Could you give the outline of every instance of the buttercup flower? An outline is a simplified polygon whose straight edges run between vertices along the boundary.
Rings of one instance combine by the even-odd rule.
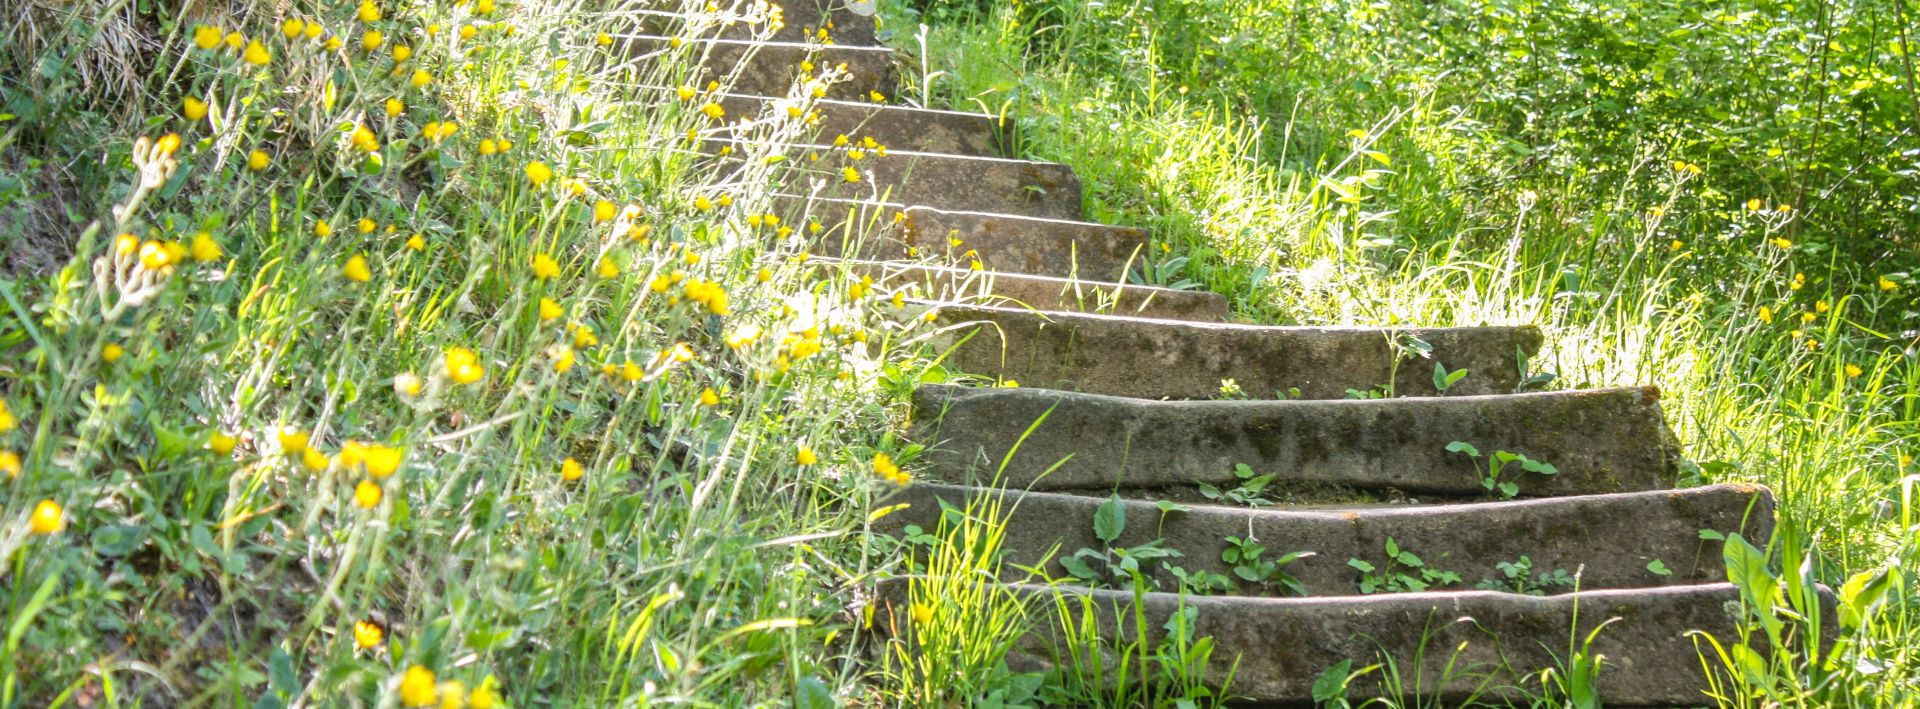
[[[31,514],[29,522],[29,529],[33,534],[42,535],[50,535],[63,530],[65,525],[63,510],[59,504],[51,499],[45,499],[38,503]]]

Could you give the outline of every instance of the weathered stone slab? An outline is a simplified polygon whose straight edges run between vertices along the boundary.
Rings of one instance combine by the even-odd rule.
[[[1004,131],[1011,129],[997,117],[984,114],[936,110],[853,101],[823,100],[812,101],[806,109],[816,113],[819,122],[801,133],[813,144],[830,144],[841,134],[856,142],[868,137],[892,151],[902,151],[990,157],[1004,154]],[[785,118],[786,103],[780,99],[724,92],[714,97],[731,116],[752,117],[770,115],[769,111],[780,110],[779,117]]]
[[[872,154],[858,161],[845,157],[844,151],[822,146],[795,145],[787,152],[809,171],[790,181],[786,192],[806,192],[816,198],[899,204],[960,211],[975,211],[1063,220],[1079,219],[1081,213],[1081,184],[1070,167],[1059,164],[995,158],[898,151],[883,158]],[[858,172],[859,182],[846,183],[843,171],[850,168]]]
[[[1217,321],[1224,320],[1229,306],[1225,298],[1217,294],[1105,282],[1033,276],[901,262],[840,261],[850,269],[873,278],[883,292],[907,287],[916,299],[944,302],[974,302],[1061,311],[1106,312],[1176,320]]]
[[[979,260],[985,270],[1052,277],[1120,281],[1144,259],[1149,241],[1146,231],[1131,227],[990,213],[949,211],[887,203],[826,199],[787,197],[782,208],[791,214],[812,214],[825,228],[815,252],[822,255],[870,260],[904,259],[913,260],[929,256]],[[849,221],[875,228],[841,229]]]
[[[1774,502],[1767,489],[1746,485],[1721,485],[1694,489],[1448,505],[1386,505],[1309,510],[1192,505],[1181,511],[1162,512],[1153,501],[1124,501],[1124,531],[1110,546],[1129,549],[1156,541],[1182,555],[1165,561],[1188,572],[1206,571],[1232,580],[1234,593],[1248,595],[1296,595],[1280,584],[1254,584],[1235,576],[1234,565],[1221,561],[1229,537],[1251,538],[1266,546],[1266,561],[1294,552],[1314,553],[1284,567],[1310,595],[1354,595],[1363,574],[1347,563],[1356,558],[1384,568],[1387,539],[1421,558],[1429,569],[1458,573],[1462,580],[1450,590],[1469,590],[1483,581],[1510,582],[1495,564],[1529,558],[1533,572],[1525,585],[1503,588],[1552,594],[1575,591],[1573,585],[1541,582],[1539,574],[1559,569],[1578,576],[1582,588],[1635,588],[1726,581],[1720,541],[1702,540],[1701,529],[1763,540],[1772,533]],[[918,483],[882,502],[880,506],[911,505],[877,520],[876,530],[895,534],[909,524],[931,531],[939,527],[942,501],[965,510],[970,497],[996,495],[1005,519],[1003,568],[1012,581],[1044,562],[1055,578],[1072,578],[1058,560],[1082,549],[1107,549],[1095,532],[1095,516],[1104,498]],[[1180,580],[1157,563],[1144,568],[1160,590],[1179,590]],[[1660,576],[1647,568],[1656,559],[1672,573]],[[1107,573],[1104,562],[1089,562],[1098,572]]]
[[[1521,496],[1573,495],[1662,489],[1674,486],[1682,454],[1651,389],[1628,388],[1524,394],[1349,400],[1225,401],[1159,401],[1022,388],[991,389],[928,385],[914,392],[911,438],[930,447],[923,457],[929,476],[949,482],[968,482],[1007,463],[1000,484],[1016,489],[1079,490],[1237,484],[1235,464],[1244,464],[1287,483],[1471,497],[1487,496],[1480,479],[1489,457],[1504,449],[1559,468],[1554,475],[1523,471],[1517,462],[1504,465],[1500,480],[1516,482]],[[1479,459],[1445,449],[1456,440],[1470,444],[1484,455]],[[1023,443],[1020,436],[1044,416],[1043,421]]]
[[[1440,393],[1434,383],[1434,362],[1471,372],[1445,393],[1456,395],[1507,393],[1519,388],[1518,354],[1534,355],[1543,341],[1537,329],[1526,326],[1431,328],[1285,327],[1179,322],[1105,315],[1049,313],[981,306],[942,307],[937,318],[955,343],[970,334],[948,360],[949,365],[968,373],[1014,379],[1027,386],[1144,398],[1202,399],[1217,396],[1223,379],[1233,378],[1248,397],[1269,398],[1297,387],[1300,398],[1329,399],[1392,384],[1395,396],[1430,396]],[[1431,358],[1408,354],[1415,339],[1431,347]]]
[[[833,0],[786,0],[767,4],[778,9],[784,23],[768,37],[770,9],[757,7],[757,3],[722,3],[713,10],[684,15],[678,2],[644,2],[653,9],[639,9],[641,25],[647,32],[664,36],[707,37],[730,39],[763,39],[786,42],[816,42],[854,46],[878,46],[875,17],[862,17],[847,10],[845,2]],[[818,32],[822,29],[828,30],[824,36]]]
[[[1690,632],[1703,632],[1728,645],[1740,642],[1734,616],[1740,593],[1729,583],[1627,590],[1600,590],[1546,597],[1480,591],[1321,598],[1185,597],[1170,593],[1145,593],[1136,618],[1133,592],[1009,585],[1006,591],[1029,606],[1032,632],[1024,636],[1008,661],[1016,671],[1039,671],[1074,658],[1062,643],[1060,609],[1064,606],[1076,626],[1091,612],[1103,637],[1114,643],[1132,642],[1143,624],[1153,644],[1165,637],[1164,623],[1183,608],[1194,610],[1193,637],[1210,637],[1215,644],[1204,680],[1219,689],[1233,668],[1229,693],[1255,702],[1311,706],[1313,683],[1321,672],[1349,658],[1360,668],[1386,655],[1396,662],[1405,687],[1420,686],[1420,700],[1438,706],[1460,706],[1471,700],[1522,699],[1510,687],[1539,688],[1525,676],[1549,668],[1565,668],[1565,660],[1591,630],[1607,623],[1588,651],[1605,657],[1596,685],[1604,706],[1699,706],[1713,703],[1703,694],[1708,688]],[[895,578],[880,584],[874,626],[892,637],[912,640],[910,578]],[[1355,698],[1387,696],[1380,671],[1361,677],[1349,690]],[[1113,677],[1117,653],[1105,648],[1080,660],[1107,664],[1104,676]],[[932,622],[940,624],[944,609],[935,607]],[[1831,607],[1831,594],[1822,589],[1824,605]]]
[[[688,82],[702,88],[707,81],[718,81],[733,93],[780,97],[792,95],[796,83],[803,80],[803,63],[813,63],[815,71],[804,78],[817,78],[824,70],[845,66],[846,78],[825,86],[825,98],[865,102],[874,91],[890,97],[894,94],[897,73],[892,51],[878,47],[826,46],[784,42],[763,42],[723,39],[686,39],[679,49],[672,48],[670,38],[658,36],[639,36],[626,39],[630,53],[644,60],[656,60],[684,52],[687,62],[702,67]],[[737,70],[738,75],[729,84],[729,79]]]

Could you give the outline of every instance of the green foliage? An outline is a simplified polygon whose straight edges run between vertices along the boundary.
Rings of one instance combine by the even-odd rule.
[[[1208,500],[1227,502],[1254,507],[1271,505],[1273,503],[1264,497],[1265,491],[1275,481],[1276,474],[1260,474],[1251,467],[1243,463],[1237,463],[1233,472],[1238,482],[1235,487],[1223,490],[1216,486],[1206,483],[1198,483],[1199,492]]]
[[[1529,595],[1545,595],[1549,592],[1561,589],[1573,590],[1578,579],[1561,567],[1534,573],[1533,562],[1528,555],[1523,555],[1516,560],[1496,562],[1495,566],[1499,576],[1482,579],[1475,587],[1479,589],[1499,591]]]
[[[1388,537],[1384,544],[1385,559],[1377,564],[1358,558],[1352,558],[1346,563],[1361,574],[1357,584],[1362,594],[1424,591],[1434,588],[1460,584],[1461,578],[1457,573],[1432,567],[1426,561],[1410,550],[1402,548],[1393,537]]]
[[[1532,459],[1524,455],[1503,450],[1497,450],[1485,460],[1484,467],[1480,467],[1483,455],[1477,447],[1465,441],[1452,441],[1446,447],[1447,452],[1463,454],[1475,460],[1476,469],[1480,470],[1480,484],[1491,495],[1501,499],[1510,499],[1518,495],[1520,490],[1517,478],[1529,472],[1541,475],[1554,475],[1558,473],[1557,467],[1549,463]],[[1502,480],[1502,474],[1517,464],[1522,472]]]

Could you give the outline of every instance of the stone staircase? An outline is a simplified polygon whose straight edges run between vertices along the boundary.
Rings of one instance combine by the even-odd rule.
[[[1769,538],[1774,504],[1767,489],[1731,484],[1675,490],[1682,456],[1651,388],[1519,394],[1542,337],[1533,327],[1408,328],[1272,327],[1228,323],[1222,296],[1125,284],[1149,243],[1141,229],[1083,222],[1081,186],[1069,166],[1006,159],[1004,128],[991,116],[884,105],[900,73],[866,18],[793,0],[774,42],[754,42],[751,22],[680,25],[665,15],[653,35],[630,39],[638,51],[669,52],[670,36],[705,70],[692,84],[735,77],[729,94],[704,95],[735,118],[810,111],[815,132],[787,143],[792,155],[819,156],[826,176],[777,205],[789,224],[820,224],[815,253],[871,277],[881,293],[912,286],[945,328],[949,367],[1017,387],[924,386],[914,394],[910,439],[926,445],[914,484],[883,504],[906,506],[876,522],[882,533],[939,527],[943,510],[991,499],[1005,504],[1003,583],[1010,594],[1034,600],[1032,628],[1013,660],[1030,669],[1060,661],[1061,607],[1090,608],[1123,641],[1139,626],[1155,635],[1180,608],[1194,609],[1194,633],[1214,639],[1212,682],[1237,658],[1231,693],[1257,703],[1310,704],[1314,679],[1340,661],[1396,657],[1405,680],[1446,703],[1526,685],[1526,673],[1566,666],[1590,631],[1607,623],[1589,650],[1605,657],[1597,688],[1608,705],[1702,705],[1707,685],[1690,630],[1735,643],[1739,591],[1726,581],[1719,537]],[[910,577],[885,581],[874,595],[874,628],[911,642]],[[1141,597],[1115,578],[1115,550],[1157,550],[1139,568],[1154,590]],[[797,98],[792,88],[830,66],[841,79]],[[1435,383],[1434,361],[1470,374],[1447,387]],[[876,224],[877,238],[851,239],[853,222]],[[1384,692],[1378,673],[1355,688],[1360,695]],[[1498,678],[1448,675],[1448,667],[1485,669]],[[1233,380],[1245,398],[1221,399],[1223,380]],[[846,164],[859,171],[859,182],[831,179]],[[925,255],[955,255],[950,267],[928,265]],[[718,153],[752,136],[720,136]],[[1033,570],[1069,584],[1034,584]],[[1056,605],[1057,593],[1088,601]],[[862,149],[867,137],[887,150]]]

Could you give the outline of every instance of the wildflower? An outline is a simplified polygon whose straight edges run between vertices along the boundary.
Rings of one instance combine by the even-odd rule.
[[[1896,282],[1885,276],[1880,276],[1877,282],[1878,288],[1882,291],[1893,291],[1898,287]]]
[[[1815,311],[1819,313],[1827,313],[1830,309],[1829,301],[1822,300],[1818,300],[1815,304]]]
[[[409,81],[410,85],[414,88],[421,88],[431,83],[433,78],[430,73],[424,70],[416,69],[412,74]]]
[[[495,709],[499,703],[499,698],[496,686],[496,678],[489,673],[467,698],[468,706],[472,709]]]
[[[325,33],[324,27],[317,21],[306,21],[303,36],[309,40],[317,39]]]
[[[356,16],[359,21],[367,23],[378,21],[381,17],[381,10],[370,0],[364,0],[357,8]]]
[[[402,448],[377,444],[364,446],[361,452],[361,463],[368,475],[374,478],[384,478],[396,472],[404,461],[406,451]]]
[[[795,459],[798,464],[804,466],[809,466],[814,465],[819,461],[816,452],[808,446],[803,444],[798,447]]]
[[[477,33],[477,29],[474,25],[468,24],[461,27],[459,31],[459,35],[462,40],[471,40]]]
[[[604,279],[611,279],[620,275],[621,271],[617,262],[613,259],[609,257],[601,259],[596,269],[597,275]]]
[[[494,0],[478,0],[476,3],[476,13],[483,15],[491,15],[495,10],[495,4]]]
[[[570,328],[572,332],[572,345],[577,349],[584,349],[591,348],[599,343],[591,325],[580,324]]]
[[[877,453],[872,461],[872,468],[882,479],[894,484],[902,486],[906,485],[911,481],[910,477],[900,469],[890,456],[884,453]]]
[[[584,476],[584,468],[574,457],[567,457],[562,462],[560,468],[560,474],[563,481],[568,482],[574,482],[580,479]]]
[[[118,344],[109,342],[102,347],[101,357],[106,363],[111,364],[121,359],[124,354],[124,348]]]
[[[139,246],[139,259],[142,266],[149,270],[158,271],[172,264],[174,260],[173,250],[158,241],[146,241]]]
[[[404,62],[411,57],[412,51],[409,45],[403,44],[395,44],[391,50],[391,55],[395,63],[399,63]]]
[[[438,688],[440,709],[460,709],[465,705],[467,697],[465,684],[457,680],[448,680],[439,684]]]
[[[29,528],[33,534],[50,535],[61,531],[64,527],[64,517],[62,507],[52,499],[43,499],[34,509],[30,517]]]
[[[342,275],[349,280],[358,283],[368,282],[372,276],[367,260],[364,255],[356,254],[349,258],[342,268]]]
[[[382,488],[377,484],[369,480],[362,480],[357,483],[354,493],[355,504],[363,509],[373,509],[380,504],[383,494]]]
[[[474,351],[463,347],[450,347],[445,352],[445,364],[449,377],[458,384],[471,384],[477,382],[484,377],[485,371]]]
[[[703,212],[711,210],[714,206],[713,202],[706,196],[700,195],[695,198],[694,205],[696,209]]]
[[[710,407],[717,406],[721,401],[719,394],[713,388],[709,387],[704,389],[700,396],[700,403],[704,406]]]
[[[1793,243],[1791,240],[1784,237],[1775,237],[1768,240],[1769,243],[1777,248],[1784,249],[1788,249],[1792,247]]]
[[[1854,364],[1848,363],[1844,368],[1845,375],[1849,378],[1855,378],[1863,375],[1864,372],[1862,368]]]
[[[11,412],[9,407],[4,400],[0,400],[0,433],[10,432],[17,427],[18,421],[15,415]]]
[[[190,244],[189,253],[195,261],[205,263],[220,259],[222,255],[222,248],[217,241],[213,239],[208,232],[202,231],[195,234]]]
[[[303,466],[314,472],[320,472],[325,470],[333,464],[330,458],[315,448],[309,447],[301,453],[301,462]]]
[[[712,120],[719,120],[725,117],[725,111],[718,103],[708,102],[700,110]]]
[[[263,66],[267,64],[271,61],[271,55],[256,39],[248,44],[242,56],[243,60],[248,63],[257,66]]]
[[[350,142],[353,146],[365,152],[376,152],[380,147],[377,135],[373,131],[363,124],[357,124],[351,132]]]
[[[861,174],[851,166],[843,167],[843,178],[846,183],[859,183],[861,180]]]
[[[1746,202],[1745,206],[1747,210],[1757,212],[1764,208],[1764,201],[1760,198],[1756,197],[1751,199]]]
[[[1774,318],[1772,308],[1763,305],[1758,308],[1757,317],[1762,323],[1772,323]]]
[[[410,372],[404,372],[394,377],[393,386],[397,394],[407,397],[415,397],[420,394],[423,384],[420,378]]]
[[[1802,323],[1811,323],[1817,320],[1817,314],[1810,312],[1803,312],[1800,316]]]
[[[535,279],[544,280],[550,278],[558,274],[561,269],[559,264],[549,255],[543,253],[532,256],[532,273]]]
[[[404,110],[405,106],[403,101],[396,97],[389,97],[384,103],[385,114],[390,117],[398,117]]]
[[[205,117],[208,111],[208,106],[204,101],[191,96],[183,98],[183,114],[186,119],[190,121],[198,121]]]
[[[482,156],[489,156],[494,154],[498,151],[495,142],[491,139],[483,139],[479,145],[479,151]]]
[[[412,665],[405,672],[400,683],[399,690],[403,705],[411,707],[425,707],[434,703],[437,698],[434,672],[419,665]]]
[[[558,302],[551,298],[547,297],[542,297],[538,303],[538,316],[541,321],[549,321],[557,318],[564,314],[564,309]]]
[[[870,91],[868,97],[873,102],[883,102],[886,100],[886,96],[880,92],[876,91]]]
[[[1810,338],[1806,340],[1806,348],[1810,351],[1817,351],[1820,345],[1820,341]]]
[[[601,32],[596,35],[595,42],[600,46],[610,46],[613,42],[612,36],[604,32]]]
[[[219,456],[223,457],[231,455],[238,443],[237,437],[217,430],[209,433],[208,440],[206,444],[207,449]]]
[[[524,171],[530,182],[537,187],[543,186],[554,176],[551,168],[539,161],[532,161],[526,165]]]
[[[1793,277],[1789,284],[1790,290],[1795,291],[1801,290],[1805,286],[1806,278],[1805,273],[1796,273]]]
[[[290,40],[298,38],[304,32],[304,23],[299,18],[289,18],[282,23],[281,30],[284,36]]]
[[[423,235],[418,233],[414,233],[409,238],[404,245],[407,249],[417,252],[424,251],[426,244]]]
[[[231,49],[238,50],[242,49],[246,44],[246,37],[237,31],[233,31],[226,34],[223,40],[226,45]]]
[[[362,34],[361,45],[365,51],[371,52],[379,48],[384,42],[384,37],[383,33],[375,29],[368,29]]]
[[[557,343],[547,348],[546,353],[551,361],[551,366],[556,374],[565,374],[573,367],[576,361],[575,350],[563,343]]]
[[[288,455],[297,455],[307,450],[309,444],[310,436],[307,432],[296,429],[290,426],[284,426],[275,433],[277,442],[282,452]]]
[[[638,381],[646,377],[644,371],[635,363],[629,360],[622,364],[619,370],[619,374],[622,379],[629,382]]]
[[[914,623],[918,625],[923,625],[931,622],[933,615],[932,607],[924,603],[914,603],[911,607],[911,617]]]
[[[320,238],[325,238],[330,236],[333,232],[331,225],[325,220],[318,220],[315,225],[313,231],[315,235]]]
[[[356,647],[363,650],[378,646],[383,640],[383,630],[376,624],[365,620],[356,621],[353,627],[353,635]]]
[[[594,223],[600,223],[610,221],[617,216],[619,210],[617,205],[605,200],[599,200],[594,205],[592,211],[592,215]]]
[[[223,37],[222,31],[216,27],[203,25],[196,28],[194,32],[194,44],[202,50],[211,50],[217,48],[221,44]]]
[[[0,450],[0,472],[5,472],[9,479],[17,479],[22,470],[22,461],[18,453],[10,450]]]

